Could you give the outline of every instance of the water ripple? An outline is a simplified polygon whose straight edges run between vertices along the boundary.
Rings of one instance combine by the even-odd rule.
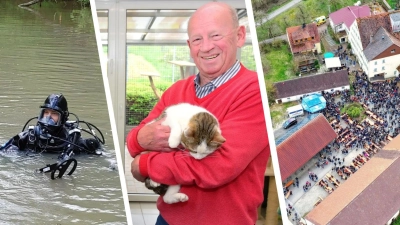
[[[69,111],[78,114],[80,119],[93,123],[104,133],[107,144],[103,156],[76,155],[78,166],[74,174],[54,181],[50,179],[50,174],[37,174],[35,170],[56,161],[57,155],[48,154],[28,156],[22,152],[14,151],[0,152],[0,224],[126,224],[125,215],[118,171],[109,168],[116,160],[102,77],[94,34],[91,30],[94,25],[86,24],[85,29],[79,29],[81,23],[90,23],[91,17],[83,17],[90,13],[90,9],[81,10],[67,6],[61,1],[46,1],[41,8],[33,6],[34,12],[26,11],[15,6],[23,0],[1,0],[0,5],[0,44],[0,83],[2,88],[0,98],[0,144],[4,143],[10,138],[20,132],[26,121],[39,114],[39,107],[50,93],[63,93],[67,98]],[[79,22],[77,13],[84,18]],[[73,12],[75,19],[70,19]]]

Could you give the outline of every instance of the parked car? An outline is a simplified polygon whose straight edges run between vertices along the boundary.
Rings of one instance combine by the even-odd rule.
[[[296,124],[297,124],[297,119],[295,118],[291,118],[287,120],[283,123],[283,128],[286,129]]]
[[[319,26],[325,23],[326,21],[326,17],[325,16],[321,16],[316,18],[312,21],[318,25],[316,26]]]

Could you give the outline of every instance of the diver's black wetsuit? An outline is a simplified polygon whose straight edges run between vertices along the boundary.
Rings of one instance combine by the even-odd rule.
[[[10,148],[25,151],[29,151],[37,153],[47,152],[48,153],[59,153],[58,159],[62,161],[66,157],[72,154],[79,154],[83,152],[91,154],[96,154],[96,150],[102,149],[99,141],[94,138],[85,139],[81,137],[81,129],[78,128],[76,123],[67,122],[56,135],[51,135],[41,128],[39,124],[35,126],[31,126],[26,130],[13,137],[5,144],[0,149],[0,150],[5,149],[6,150]]]
[[[78,117],[74,114],[78,121],[68,121],[69,115],[66,98],[61,94],[53,94],[48,96],[44,103],[41,107],[42,109],[39,117],[31,118],[25,125],[22,132],[16,135],[3,145],[0,146],[0,150],[17,149],[23,151],[30,151],[36,153],[57,153],[59,154],[57,163],[47,165],[39,170],[41,172],[52,172],[51,179],[55,178],[55,172],[59,172],[57,177],[61,178],[64,173],[70,164],[74,163],[73,169],[67,174],[70,175],[74,172],[77,164],[76,160],[72,158],[74,154],[86,153],[100,155],[104,142],[104,138],[99,129],[92,124],[84,121],[79,121]],[[32,120],[37,118],[39,120],[35,126],[30,126],[25,130],[26,125]],[[94,137],[85,139],[81,137],[81,131],[84,131]],[[103,139],[98,138],[94,131],[97,130]],[[81,128],[79,124],[86,124],[88,129]]]

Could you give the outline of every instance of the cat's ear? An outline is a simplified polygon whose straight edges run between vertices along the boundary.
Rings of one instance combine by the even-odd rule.
[[[220,145],[221,145],[227,140],[219,133],[217,133],[211,141],[213,143]]]
[[[186,128],[183,132],[183,136],[184,135],[188,143],[193,143],[194,141],[194,130],[189,127],[190,128]]]
[[[192,130],[189,126],[188,128],[185,128],[184,132],[183,132],[185,136],[185,137],[189,138],[193,138],[194,137],[194,133],[193,128]]]

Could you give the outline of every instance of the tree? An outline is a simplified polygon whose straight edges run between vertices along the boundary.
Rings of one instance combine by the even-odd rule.
[[[44,0],[34,0],[24,3],[18,5],[18,6],[23,7],[28,7],[35,4],[39,3],[40,7],[41,6],[41,2]]]
[[[296,13],[296,15],[297,19],[301,20],[303,24],[306,24],[308,20],[306,19],[308,19],[308,15],[304,13],[305,11],[305,10],[302,5],[300,5],[298,6],[299,12]]]
[[[271,82],[265,82],[266,84],[267,97],[268,99],[269,105],[273,104],[275,102],[276,96],[276,89],[273,83]]]

